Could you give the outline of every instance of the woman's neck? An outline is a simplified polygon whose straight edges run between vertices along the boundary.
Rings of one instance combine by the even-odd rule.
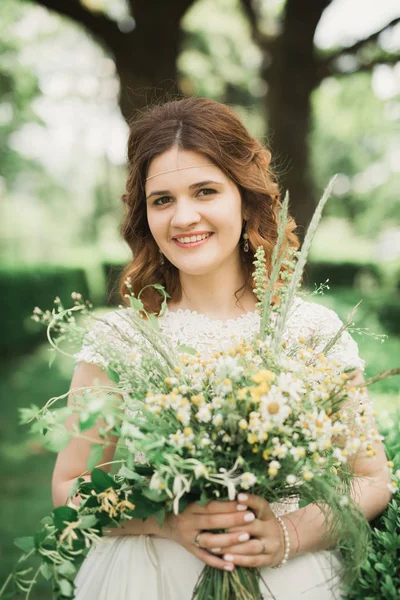
[[[174,311],[179,309],[195,311],[210,318],[225,320],[238,317],[244,313],[255,310],[256,299],[250,287],[244,289],[245,277],[242,273],[235,273],[227,274],[225,271],[223,279],[219,273],[209,273],[205,275],[196,276],[192,276],[185,274],[180,275],[182,290],[182,295],[181,299],[177,301],[171,300],[168,304],[169,310]],[[240,291],[235,297],[234,293]]]

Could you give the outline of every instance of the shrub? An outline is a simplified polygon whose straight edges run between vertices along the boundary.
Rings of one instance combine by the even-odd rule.
[[[372,532],[369,551],[367,560],[362,569],[361,578],[342,596],[346,600],[376,600],[380,599],[391,600],[398,600],[400,595],[400,504],[397,494],[391,501],[385,512],[371,523]],[[380,430],[385,437],[385,447],[388,458],[395,463],[395,469],[400,469],[400,412],[393,419],[389,426],[381,426]]]
[[[53,266],[31,266],[24,268],[0,268],[0,311],[3,316],[2,323],[2,335],[0,341],[0,357],[8,357],[19,355],[29,350],[44,339],[43,328],[39,327],[30,319],[34,307],[38,306],[43,309],[52,308],[55,295],[59,296],[66,306],[72,305],[70,295],[73,291],[78,291],[86,297],[88,296],[88,288],[84,269]]]

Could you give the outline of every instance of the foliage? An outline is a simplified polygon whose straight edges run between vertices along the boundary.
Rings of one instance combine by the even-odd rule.
[[[49,266],[38,265],[34,267],[14,269],[0,268],[0,313],[7,316],[2,325],[2,337],[0,343],[0,356],[6,356],[17,355],[25,352],[41,341],[42,336],[37,327],[33,326],[30,316],[32,311],[32,303],[39,305],[48,304],[54,297],[56,290],[64,301],[68,299],[75,289],[88,290],[85,271],[79,268],[70,268],[59,266]]]
[[[378,223],[380,231],[391,225],[399,225],[394,217],[399,208],[398,190],[400,178],[396,164],[395,143],[393,136],[393,124],[400,104],[394,99],[382,100],[371,91],[372,75],[367,73],[358,73],[349,78],[328,78],[314,94],[313,101],[314,113],[314,121],[311,139],[311,154],[314,179],[320,189],[332,172],[340,173],[336,188],[337,194],[335,200],[328,207],[327,214],[338,216],[350,221],[357,231],[367,236],[376,236]]]
[[[344,596],[345,600],[375,600],[379,598],[385,598],[385,600],[397,600],[400,596],[400,573],[399,569],[400,559],[400,505],[398,497],[392,499],[387,509],[376,519],[371,523],[372,533],[366,563],[362,568],[360,577]],[[388,458],[394,463],[394,467],[400,475],[400,413],[396,412],[385,426],[384,422],[380,428],[385,438],[385,447]]]

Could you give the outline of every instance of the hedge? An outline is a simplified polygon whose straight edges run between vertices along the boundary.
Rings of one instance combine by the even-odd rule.
[[[72,305],[71,292],[78,291],[88,298],[88,287],[84,270],[79,268],[72,268],[61,266],[30,266],[25,268],[0,268],[0,309],[2,316],[2,334],[0,338],[0,357],[5,358],[19,355],[31,349],[37,344],[44,340],[43,328],[38,326],[30,319],[34,307],[38,306],[44,310],[53,308],[54,297],[59,296],[66,306]]]

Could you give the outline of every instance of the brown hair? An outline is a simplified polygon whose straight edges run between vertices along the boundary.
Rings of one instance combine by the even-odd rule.
[[[271,153],[252,137],[235,112],[225,105],[205,98],[187,98],[167,102],[149,109],[131,123],[128,145],[128,175],[125,193],[123,197],[126,207],[126,214],[121,226],[121,232],[132,252],[132,260],[123,271],[120,282],[120,293],[125,302],[127,293],[126,278],[130,278],[132,289],[136,296],[148,284],[161,283],[175,300],[179,301],[182,292],[177,268],[166,259],[165,264],[161,266],[158,247],[149,229],[146,213],[145,182],[150,163],[157,156],[176,146],[182,149],[200,153],[217,166],[238,186],[248,216],[247,227],[249,249],[247,253],[241,250],[241,259],[250,279],[253,274],[254,253],[258,246],[263,245],[269,272],[272,252],[277,239],[277,215],[281,205],[279,189],[276,179],[270,169]],[[146,289],[141,298],[148,312],[159,312],[162,298],[157,291],[151,287]],[[298,248],[298,239],[294,232],[295,222],[291,218],[286,231],[286,242],[290,247]]]

